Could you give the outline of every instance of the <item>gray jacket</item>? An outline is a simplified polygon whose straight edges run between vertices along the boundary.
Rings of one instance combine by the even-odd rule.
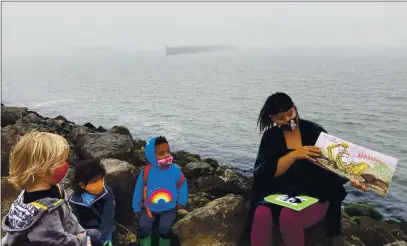
[[[2,240],[2,246],[35,246],[39,245],[46,246],[85,246],[90,245],[89,237],[85,236],[77,238],[77,234],[85,231],[83,227],[79,224],[77,219],[70,209],[66,194],[64,190],[58,186],[61,195],[61,199],[49,198],[40,199],[27,205],[23,201],[24,190],[12,204],[8,214],[3,218],[2,225],[2,230],[8,233]]]

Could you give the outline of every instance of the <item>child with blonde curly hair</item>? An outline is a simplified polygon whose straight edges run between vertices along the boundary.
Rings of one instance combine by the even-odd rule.
[[[15,201],[12,204],[8,214],[4,218],[2,222],[2,230],[8,233],[2,240],[2,245],[11,246],[30,245],[57,246],[82,246],[95,245],[91,239],[97,238],[99,231],[93,231],[85,232],[84,228],[79,224],[68,203],[68,198],[65,192],[59,184],[66,174],[68,170],[68,162],[69,146],[66,140],[62,137],[55,134],[44,132],[32,132],[24,135],[16,144],[10,153],[9,182],[22,191]]]

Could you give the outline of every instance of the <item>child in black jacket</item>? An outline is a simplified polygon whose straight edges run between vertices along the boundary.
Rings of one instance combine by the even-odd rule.
[[[83,227],[87,229],[98,229],[101,234],[101,245],[112,245],[112,234],[115,229],[114,223],[115,207],[113,189],[104,183],[104,178],[106,171],[98,159],[87,159],[76,163],[74,171],[74,178],[73,178],[75,190],[69,201],[74,213]]]

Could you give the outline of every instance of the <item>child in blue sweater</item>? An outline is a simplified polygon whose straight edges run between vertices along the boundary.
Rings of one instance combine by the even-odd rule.
[[[153,224],[155,217],[159,216],[159,232],[160,236],[159,243],[160,246],[169,246],[171,242],[169,238],[172,226],[175,222],[177,214],[177,209],[185,207],[188,199],[188,191],[187,182],[179,166],[172,163],[173,159],[170,153],[169,144],[165,137],[153,137],[147,144],[145,148],[145,154],[148,164],[141,170],[135,187],[132,204],[136,219],[139,220],[139,230],[138,235],[140,239],[140,246],[151,246],[151,235]]]

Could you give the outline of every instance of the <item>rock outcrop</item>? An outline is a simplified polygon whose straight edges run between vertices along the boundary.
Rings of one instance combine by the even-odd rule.
[[[134,152],[133,139],[131,135],[125,127],[114,127],[107,132],[101,133],[86,133],[78,134],[76,138],[76,147],[78,154],[85,158],[96,158],[100,159],[105,158],[113,158],[126,161],[131,161],[134,156]]]
[[[248,204],[243,197],[231,194],[208,203],[205,207],[197,208],[176,223],[173,228],[175,233],[178,235],[181,245],[186,246],[204,246],[208,245],[229,246],[233,246],[238,245],[239,240],[245,228],[248,209]]]
[[[101,162],[106,170],[105,182],[111,186],[114,191],[115,195],[116,214],[115,217],[119,223],[128,224],[132,223],[133,214],[132,205],[133,193],[140,167],[137,167],[127,162],[115,159],[102,159]]]
[[[10,107],[2,107],[1,116],[1,127],[6,127],[6,126],[15,124],[17,120],[27,115],[28,108]]]
[[[2,106],[1,153],[2,163],[1,167],[2,175],[2,205],[1,214],[2,218],[7,212],[11,203],[19,193],[7,182],[9,153],[19,137],[28,132],[36,130],[55,133],[65,137],[69,143],[72,151],[69,156],[70,165],[69,172],[62,182],[63,187],[71,194],[71,185],[72,171],[76,161],[89,157],[99,158],[107,171],[106,182],[114,189],[116,201],[116,221],[125,226],[126,230],[118,226],[115,234],[114,245],[128,245],[136,240],[136,226],[132,219],[133,215],[131,204],[135,182],[145,162],[144,149],[146,142],[135,138],[125,126],[116,126],[110,129],[104,129],[101,125],[97,128],[90,123],[83,125],[77,125],[60,115],[53,119],[42,116],[25,108],[10,107]],[[246,224],[248,205],[252,183],[252,178],[248,175],[243,175],[241,171],[229,166],[221,165],[214,159],[210,158],[205,159],[197,155],[182,151],[172,153],[175,161],[181,168],[188,180],[189,199],[186,210],[179,210],[179,219],[174,226],[174,231],[182,245],[237,245],[239,239]],[[342,220],[342,235],[330,240],[325,240],[323,228],[318,225],[306,231],[307,245],[358,245],[362,246],[403,245],[402,242],[407,241],[407,224],[393,221],[383,221],[383,216],[368,204],[355,203],[345,207]],[[277,233],[276,238],[277,245],[283,245]]]

